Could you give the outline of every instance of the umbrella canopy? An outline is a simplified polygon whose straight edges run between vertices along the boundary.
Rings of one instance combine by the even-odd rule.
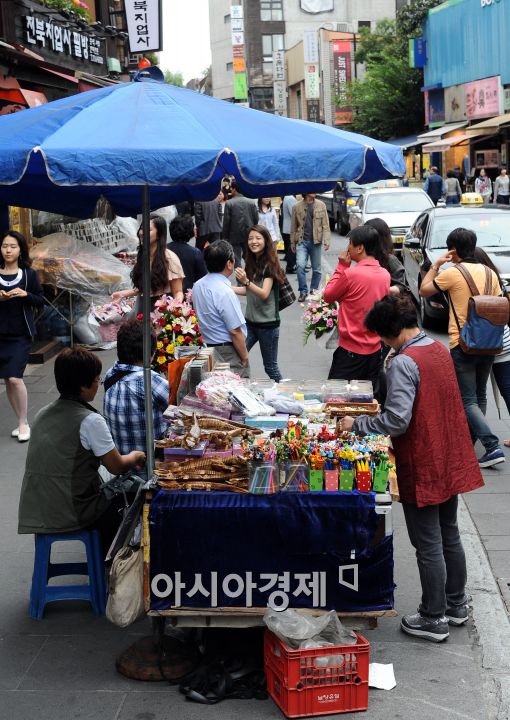
[[[168,85],[139,73],[139,81],[93,90],[0,118],[0,204],[14,205],[80,217],[91,217],[99,197],[106,196],[119,216],[143,212],[143,237],[149,237],[149,210],[187,199],[206,200],[215,198],[224,174],[234,175],[242,192],[251,197],[330,189],[338,178],[366,182],[405,174],[405,167],[401,149],[366,137],[307,122],[287,119],[224,102],[189,90]],[[151,347],[149,326],[150,304],[150,266],[149,243],[144,243],[143,304],[144,325],[144,368],[147,468],[150,478],[154,467],[151,379],[150,371]]]
[[[363,183],[406,173],[401,148],[326,126],[267,114],[153,80],[148,79],[89,91],[18,113],[0,118],[0,203],[58,212],[78,217],[90,217],[100,196],[107,197],[118,215],[130,215],[141,210],[141,186],[150,187],[150,208],[160,207],[187,199],[208,200],[216,196],[222,177],[226,174],[235,176],[243,193],[251,197],[328,189],[340,178]]]

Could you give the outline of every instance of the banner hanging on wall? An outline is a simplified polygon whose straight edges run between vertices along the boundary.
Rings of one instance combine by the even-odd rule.
[[[159,51],[163,49],[162,37],[161,14],[161,0],[124,0],[128,32],[129,36],[129,46],[130,52],[134,54],[150,51]]]
[[[351,41],[333,41],[333,69],[335,102],[334,109],[334,125],[348,124],[352,122],[352,108],[349,103],[348,87],[351,81]]]

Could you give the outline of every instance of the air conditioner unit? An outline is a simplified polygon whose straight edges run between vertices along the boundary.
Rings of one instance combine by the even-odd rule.
[[[337,32],[343,32],[348,33],[352,32],[352,29],[349,23],[341,22],[333,22],[335,23],[331,23],[333,27],[333,30]]]

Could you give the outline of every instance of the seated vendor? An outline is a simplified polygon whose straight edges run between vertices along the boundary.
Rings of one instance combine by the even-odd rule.
[[[121,324],[117,336],[117,348],[118,360],[106,374],[104,382],[104,415],[116,446],[121,453],[133,449],[145,451],[146,446],[145,399],[143,364],[143,321],[136,319],[128,319]],[[162,437],[166,428],[163,413],[169,405],[170,386],[167,380],[158,373],[151,371],[152,400],[153,416],[154,438],[158,439]],[[156,346],[156,338],[152,336],[152,352]]]
[[[56,358],[54,370],[56,384],[60,397],[37,414],[32,428],[20,498],[18,532],[22,534],[67,532],[94,526],[101,530],[103,546],[107,547],[113,538],[120,522],[118,511],[99,490],[101,481],[98,470],[102,463],[110,473],[120,474],[144,464],[146,454],[137,450],[121,455],[115,445],[105,420],[99,412],[89,404],[95,398],[100,382],[101,362],[92,352],[79,348],[66,348]]]

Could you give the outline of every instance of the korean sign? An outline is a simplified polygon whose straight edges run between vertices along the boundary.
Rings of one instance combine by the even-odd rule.
[[[318,64],[319,60],[319,52],[317,34],[315,30],[310,31],[303,31],[303,44],[304,60],[305,64],[312,63]]]
[[[274,107],[275,113],[282,116],[286,116],[287,112],[287,100],[286,85],[285,81],[281,80],[277,80],[273,82],[274,98]]]
[[[52,20],[48,21],[28,14],[25,18],[25,39],[28,44],[47,49],[59,53],[64,53],[77,59],[101,65],[105,65],[104,51],[101,46],[102,40],[97,37],[66,28]]]
[[[157,51],[162,49],[161,6],[161,0],[124,0],[129,38],[129,47],[131,53],[141,53],[149,51]]]
[[[500,106],[500,79],[498,75],[480,80],[464,84],[466,115],[467,119],[471,119],[496,116],[501,113]]]
[[[307,99],[320,99],[319,74],[318,64],[305,64],[305,94]]]
[[[350,41],[333,41],[334,85],[335,102],[334,117],[334,125],[349,124],[352,120],[352,108],[349,103],[349,84],[351,80],[351,45]]]

